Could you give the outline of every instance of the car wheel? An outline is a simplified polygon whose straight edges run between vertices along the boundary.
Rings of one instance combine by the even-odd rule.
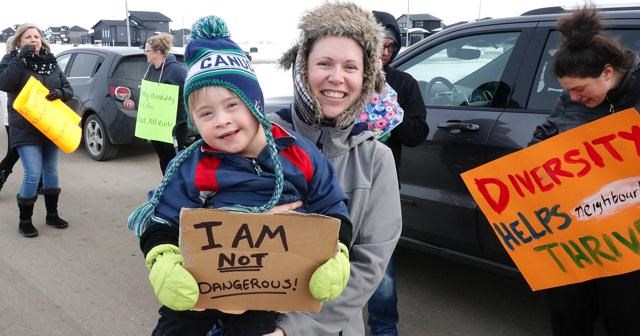
[[[110,142],[110,141],[105,128],[102,122],[97,115],[93,114],[85,120],[83,131],[83,140],[87,153],[93,160],[100,161],[106,161],[114,158],[118,152],[118,148]]]

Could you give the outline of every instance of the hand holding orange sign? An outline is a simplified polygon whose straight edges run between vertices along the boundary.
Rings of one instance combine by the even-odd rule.
[[[532,288],[538,290],[634,271],[640,269],[640,175],[637,168],[640,164],[640,116],[636,110],[626,110],[568,131],[531,147],[501,158],[461,174],[472,195],[487,218],[493,230]]]
[[[34,126],[62,150],[66,153],[71,153],[79,146],[81,137],[81,129],[78,125],[81,119],[76,113],[60,100],[49,101],[45,97],[49,94],[49,90],[34,77],[30,77],[26,84],[16,98],[13,107],[17,111]]]

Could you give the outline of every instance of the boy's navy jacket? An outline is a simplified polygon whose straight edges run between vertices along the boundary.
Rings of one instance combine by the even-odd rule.
[[[145,255],[156,245],[168,243],[177,245],[179,222],[179,215],[181,208],[220,208],[239,204],[246,206],[261,206],[269,201],[275,189],[275,179],[273,162],[266,147],[254,160],[240,155],[221,152],[205,144],[197,150],[179,167],[160,198],[150,225],[140,238],[141,247]],[[341,219],[340,240],[348,246],[351,239],[351,224],[349,220],[347,205],[348,198],[341,188],[330,163],[309,140],[274,123],[271,130],[280,155],[284,179],[284,187],[278,204],[285,204],[301,200],[304,205],[297,212],[321,214]]]

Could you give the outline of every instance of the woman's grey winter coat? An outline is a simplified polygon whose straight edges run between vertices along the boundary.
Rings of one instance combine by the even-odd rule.
[[[336,300],[323,304],[322,309],[319,313],[296,313],[280,314],[277,324],[288,336],[313,336],[336,335],[365,336],[362,309],[379,284],[385,272],[386,266],[395,248],[400,236],[402,223],[397,176],[392,153],[388,147],[374,138],[374,134],[368,131],[352,136],[351,131],[352,127],[342,130],[328,126],[317,128],[307,125],[292,111],[292,123],[287,122],[274,113],[269,116],[275,122],[296,131],[320,146],[322,152],[333,165],[341,186],[349,199],[349,213],[353,226],[350,260],[351,266],[351,274],[346,288]]]

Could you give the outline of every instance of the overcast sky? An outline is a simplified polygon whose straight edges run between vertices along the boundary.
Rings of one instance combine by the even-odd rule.
[[[238,42],[252,40],[259,41],[272,41],[280,43],[288,43],[293,41],[297,35],[296,25],[302,13],[321,4],[323,0],[241,0],[229,1],[207,0],[171,0],[167,1],[127,0],[129,11],[158,11],[172,19],[171,29],[188,28],[199,16],[211,14],[217,15],[227,20],[233,39]],[[536,8],[559,5],[573,7],[583,2],[575,0],[408,0],[353,0],[367,9],[386,11],[397,17],[408,12],[415,14],[427,13],[442,19],[445,25],[465,20],[473,20],[479,17],[502,17],[518,15],[525,11]],[[19,5],[14,1],[4,2],[3,9],[0,13],[0,29],[11,25],[32,22],[44,29],[50,26],[77,25],[89,30],[101,19],[120,20],[125,19],[125,0],[98,1],[76,0],[29,0],[23,5]],[[596,4],[639,4],[639,1],[623,0],[595,0]]]

